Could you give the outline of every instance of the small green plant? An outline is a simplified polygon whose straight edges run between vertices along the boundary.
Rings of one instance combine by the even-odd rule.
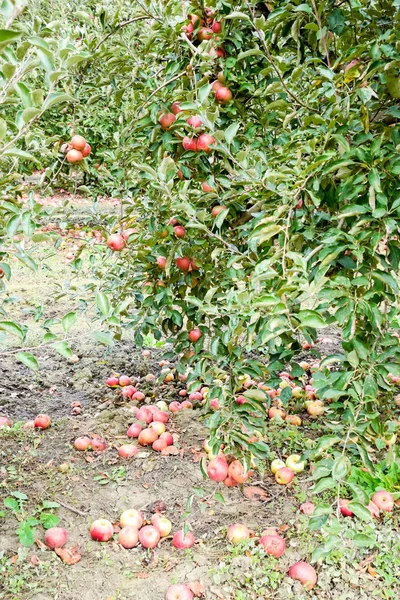
[[[58,516],[52,511],[60,506],[57,502],[44,501],[33,510],[32,514],[27,514],[26,507],[29,497],[21,492],[12,492],[12,494],[4,499],[4,506],[12,512],[19,522],[18,528],[16,530],[20,543],[24,546],[29,547],[33,545],[36,537],[36,527],[41,524],[45,529],[49,529],[58,525],[60,520]]]
[[[119,483],[126,478],[126,468],[121,466],[116,468],[112,469],[111,473],[105,472],[99,475],[92,478],[101,485],[108,485],[110,482]]]

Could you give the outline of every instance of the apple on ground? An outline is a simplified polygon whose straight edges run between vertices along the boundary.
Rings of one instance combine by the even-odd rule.
[[[307,515],[311,515],[313,514],[315,509],[315,505],[311,502],[305,502],[300,505],[300,510],[303,514]]]
[[[113,536],[114,531],[111,522],[105,519],[98,519],[93,522],[90,528],[90,533],[93,540],[102,542],[109,541]]]
[[[68,538],[67,532],[64,528],[58,527],[54,527],[47,530],[45,534],[45,538],[44,538],[46,546],[51,549],[60,548],[66,544],[67,540],[67,536]]]
[[[263,548],[266,553],[277,558],[283,555],[286,549],[286,543],[283,537],[276,534],[274,535],[263,535],[260,539],[260,544]]]
[[[274,459],[271,464],[271,472],[275,475],[278,470],[285,467],[285,465],[284,461],[278,458],[276,459]]]
[[[131,526],[139,530],[142,526],[144,522],[144,518],[142,513],[138,510],[134,509],[128,509],[121,514],[120,519],[120,525],[122,528],[126,526]]]
[[[34,420],[34,424],[35,428],[44,429],[46,429],[50,427],[51,421],[50,417],[48,415],[44,414],[39,414]]]
[[[246,525],[237,523],[236,523],[229,526],[227,532],[227,538],[232,544],[236,544],[248,539],[250,535],[250,532]]]
[[[227,461],[225,457],[220,455],[215,458],[216,459],[211,460],[208,466],[207,471],[208,475],[211,479],[215,481],[220,482],[224,481],[228,476],[228,471],[229,467]]]
[[[278,484],[283,485],[287,485],[291,483],[294,478],[294,473],[290,468],[286,467],[281,467],[275,474],[275,479]]]
[[[315,569],[308,563],[300,561],[291,566],[288,573],[290,578],[300,581],[306,590],[310,591],[315,585],[317,581],[317,575]]]
[[[11,427],[11,421],[6,417],[0,417],[0,428],[5,427]]]
[[[286,460],[286,466],[290,469],[295,473],[299,473],[303,471],[305,467],[305,461],[302,461],[300,455],[290,455]]]
[[[176,584],[169,587],[167,591],[165,596],[165,600],[193,600],[194,597],[192,592],[188,586],[181,584]]]
[[[172,543],[175,548],[180,549],[187,549],[193,546],[195,542],[194,534],[190,531],[187,531],[185,535],[183,530],[178,530],[173,536]]]
[[[153,549],[158,545],[160,538],[160,533],[158,529],[151,525],[146,525],[140,529],[139,534],[139,540],[141,544],[144,548],[149,548]]]
[[[123,527],[118,534],[118,541],[120,545],[127,549],[131,549],[135,547],[138,543],[139,539],[139,534],[138,529],[130,525],[126,525],[128,526]]]
[[[170,520],[164,516],[159,513],[156,513],[152,516],[151,521],[152,525],[160,532],[160,537],[167,537],[170,533],[172,529],[172,524]]]
[[[386,512],[391,512],[394,507],[394,499],[391,493],[385,490],[380,490],[374,493],[372,498],[372,502],[377,506],[379,510],[382,510]]]

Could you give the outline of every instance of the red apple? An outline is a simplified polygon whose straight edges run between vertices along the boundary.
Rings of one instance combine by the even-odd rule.
[[[290,468],[286,467],[281,467],[275,474],[275,479],[278,484],[282,485],[286,485],[290,483],[294,478],[294,473]]]
[[[288,575],[292,578],[301,582],[306,590],[311,590],[315,585],[317,581],[317,575],[315,569],[308,563],[300,561],[292,565],[289,570]]]
[[[153,450],[158,451],[156,452],[161,452],[168,446],[167,442],[163,439],[157,439],[153,442],[152,446]]]
[[[133,394],[132,399],[132,400],[143,401],[145,398],[145,394],[143,392],[137,391]]]
[[[186,397],[187,395],[187,390],[180,390],[178,393],[180,397]]]
[[[138,529],[133,526],[128,525],[122,528],[118,534],[118,541],[120,545],[127,549],[131,549],[135,547],[138,543],[139,539],[139,534]]]
[[[121,234],[113,234],[108,237],[107,241],[107,245],[111,250],[116,251],[121,251],[125,248],[126,244],[126,240],[124,238]]]
[[[211,85],[212,88],[215,93],[219,88],[223,87],[223,85],[219,80],[215,80]]]
[[[6,417],[0,417],[0,428],[7,427],[11,427],[11,421]]]
[[[180,226],[175,226],[174,229],[175,236],[181,239],[185,237],[186,231],[184,227]]]
[[[193,546],[195,542],[194,534],[190,531],[187,531],[185,536],[183,530],[180,530],[174,534],[172,542],[173,546],[178,549],[187,549]]]
[[[187,121],[188,125],[196,129],[201,127],[203,123],[199,116],[191,116]]]
[[[227,209],[227,207],[223,205],[216,205],[218,206],[214,206],[211,212],[212,217],[215,218],[222,212]]]
[[[121,395],[125,398],[132,398],[133,396],[136,392],[136,388],[131,385],[130,385],[123,387],[123,389],[121,391]]]
[[[202,186],[202,190],[207,193],[211,192],[215,192],[215,189],[210,186],[206,181],[203,181]]]
[[[47,547],[51,549],[60,548],[66,544],[67,540],[67,532],[64,528],[58,527],[53,527],[46,531],[44,540]]]
[[[176,115],[180,112],[182,112],[182,109],[180,109],[180,106],[178,102],[174,102],[171,107],[171,110],[174,115]]]
[[[143,421],[147,423],[148,424],[152,422],[153,420],[153,415],[151,411],[148,406],[142,406],[142,407],[138,409],[136,413],[136,417],[139,421]]]
[[[71,163],[72,164],[76,164],[80,163],[83,159],[83,155],[82,152],[75,149],[72,149],[67,152],[66,157],[67,162]]]
[[[210,40],[213,36],[214,33],[212,29],[211,28],[201,27],[198,32],[197,34],[197,38],[201,41]]]
[[[222,30],[222,23],[217,21],[216,22],[215,18],[212,24],[212,29],[214,33],[220,33]]]
[[[158,436],[165,432],[165,424],[159,421],[154,421],[154,419],[152,423],[150,423],[150,427],[155,430]],[[154,418],[154,414],[153,412],[153,416]]]
[[[168,432],[165,432],[160,435],[160,440],[164,440],[166,442],[167,446],[173,445],[173,438],[172,434]]]
[[[136,455],[139,451],[139,450],[135,445],[131,444],[125,444],[118,449],[119,456],[123,458],[131,458]]]
[[[239,395],[235,400],[237,405],[242,405],[248,402],[247,398],[242,395]]]
[[[156,410],[158,411],[154,411],[153,416],[154,421],[160,422],[165,424],[169,419],[168,413],[162,410]]]
[[[185,272],[189,271],[189,270],[191,266],[191,261],[190,259],[186,257],[181,257],[183,258],[177,258],[175,261],[176,265],[178,269]]]
[[[90,528],[90,533],[93,540],[103,542],[110,540],[113,536],[114,531],[113,526],[108,520],[104,519],[98,519],[100,520],[95,520],[92,524]]]
[[[186,135],[183,139],[182,143],[183,147],[186,151],[191,151],[196,152],[198,149],[198,140],[195,138],[191,138],[187,136]]]
[[[248,539],[250,535],[250,532],[246,525],[236,523],[228,527],[227,534],[227,538],[231,543],[236,544]]]
[[[96,437],[91,440],[91,446],[93,451],[100,452],[105,450],[107,446],[106,442],[103,438],[99,437]]]
[[[309,415],[314,417],[323,415],[325,411],[325,407],[320,404],[316,402],[312,402],[307,406],[307,411]]]
[[[82,150],[82,154],[83,158],[85,158],[89,156],[91,152],[91,146],[87,143],[86,142],[84,149]]]
[[[145,446],[149,446],[153,444],[158,438],[158,435],[156,431],[152,429],[148,428],[141,431],[138,437],[138,441],[140,445]]]
[[[289,423],[290,425],[298,427],[301,426],[302,422],[300,417],[297,415],[287,415],[285,418],[285,422]]]
[[[160,532],[160,537],[167,537],[170,533],[172,528],[172,524],[170,520],[164,516],[159,513],[156,513],[152,516],[151,521],[152,525]]]
[[[313,514],[315,509],[315,505],[311,502],[305,502],[300,505],[300,510],[303,514],[307,515],[311,515]]]
[[[286,548],[286,544],[284,538],[276,534],[274,535],[263,535],[260,539],[260,544],[263,548],[266,553],[277,558],[278,558],[284,554]]]
[[[131,384],[131,379],[127,376],[124,375],[119,378],[119,385],[123,387],[128,386]]]
[[[210,461],[207,470],[208,476],[213,480],[217,482],[221,482],[225,480],[228,476],[228,469],[229,467],[226,458],[221,455]]]
[[[129,428],[127,432],[127,435],[128,437],[137,438],[142,430],[142,426],[138,423],[133,423]]]
[[[71,140],[71,144],[74,149],[80,151],[84,150],[84,149],[86,145],[86,140],[83,136],[79,135],[74,135]]]
[[[224,86],[219,86],[215,92],[215,96],[218,103],[223,104],[225,104],[232,100],[232,93],[230,89]]]
[[[278,418],[284,419],[286,415],[286,413],[283,409],[275,407],[271,407],[268,412],[268,415],[270,419],[274,419],[276,417],[280,417]]]
[[[188,400],[184,400],[181,404],[181,409],[193,409],[193,407],[192,403]]]
[[[189,400],[192,401],[201,401],[203,398],[203,394],[202,396],[201,392],[192,392],[189,396]]]
[[[165,269],[167,260],[166,257],[162,256],[158,256],[156,259],[156,262],[160,269]]]
[[[197,141],[197,149],[198,151],[213,152],[213,148],[209,147],[216,143],[215,139],[212,135],[208,134],[204,134],[200,135]]]
[[[46,429],[50,427],[51,421],[50,417],[48,415],[44,414],[39,414],[34,420],[34,424],[35,428],[44,429]]]
[[[382,490],[375,492],[372,498],[372,502],[377,506],[379,510],[382,510],[386,512],[391,512],[394,507],[394,499],[391,493],[385,490]]]
[[[174,401],[169,404],[169,410],[172,412],[177,412],[181,410],[182,408],[182,407],[181,403],[177,402],[178,401]]]
[[[78,437],[74,442],[74,448],[79,451],[84,451],[91,447],[92,440],[88,437],[84,436],[80,437]]]
[[[212,398],[214,399],[210,399],[209,404],[210,408],[214,409],[215,410],[219,410],[220,406],[220,402],[219,402],[218,398]]]
[[[367,506],[366,508],[369,510],[373,518],[378,518],[379,514],[379,509],[372,500]]]
[[[165,596],[165,600],[193,600],[194,597],[192,592],[188,586],[181,584],[176,584],[169,587]]]
[[[144,548],[149,548],[153,549],[157,546],[160,540],[160,532],[155,527],[150,525],[145,525],[139,532],[139,540],[141,544]]]
[[[202,332],[198,329],[193,329],[188,333],[188,337],[191,342],[194,343],[198,341],[202,336]]]
[[[119,378],[115,376],[113,376],[106,379],[106,385],[110,387],[115,387],[119,385]]]
[[[176,121],[176,117],[175,114],[171,113],[165,113],[160,116],[158,120],[163,130],[166,130],[170,128],[172,124]]]
[[[240,484],[244,483],[249,478],[250,474],[249,472],[245,473],[244,468],[242,464],[239,460],[235,460],[228,466],[228,476],[235,481]]]
[[[352,501],[351,500],[345,499],[339,499],[339,508],[341,512],[342,515],[346,517],[347,516],[353,516],[353,512],[348,508],[348,504]]]
[[[144,520],[142,513],[138,510],[134,509],[128,509],[121,514],[120,521],[120,525],[122,528],[128,526],[132,526],[138,530],[142,527]]]
[[[238,485],[238,483],[229,477],[226,477],[223,482],[226,487],[234,487]]]

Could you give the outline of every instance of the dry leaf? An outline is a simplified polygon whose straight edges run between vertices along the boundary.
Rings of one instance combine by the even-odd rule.
[[[39,539],[36,539],[35,542],[37,546],[41,549],[46,549],[47,551],[48,547]]]
[[[188,583],[188,586],[192,592],[196,597],[198,597],[202,596],[205,592],[204,586],[202,585],[200,581],[194,581]]]
[[[250,500],[262,501],[267,499],[268,498],[268,494],[263,489],[256,486],[245,486],[243,490],[243,493],[246,498]]]
[[[79,551],[78,546],[75,546],[71,548],[56,548],[55,550],[56,554],[60,557],[63,562],[68,565],[73,565],[77,563],[81,560],[81,555]]]
[[[36,556],[35,554],[30,557],[30,562],[33,566],[37,566],[41,564],[41,562],[37,555]]]
[[[145,579],[149,577],[149,574],[144,572],[138,572],[140,573],[136,573],[136,577],[140,579]]]
[[[178,455],[180,452],[180,450],[174,446],[168,446],[161,451],[161,454],[165,456],[172,455]]]
[[[373,577],[375,578],[379,577],[379,575],[377,571],[375,569],[372,564],[370,564],[367,569],[369,574]]]
[[[10,564],[15,564],[13,563],[17,562],[18,558],[18,555],[15,555],[11,557],[9,561]]]

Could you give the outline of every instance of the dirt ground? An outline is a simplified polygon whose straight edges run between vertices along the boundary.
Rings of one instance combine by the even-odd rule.
[[[389,523],[386,518],[379,525],[380,546],[394,564],[383,566],[376,577],[369,571],[367,558],[378,553],[377,548],[354,551],[343,541],[332,558],[316,566],[319,577],[318,584],[310,594],[286,576],[288,567],[297,560],[309,560],[313,549],[321,540],[320,532],[309,532],[308,518],[299,512],[300,503],[311,498],[309,472],[302,473],[293,486],[278,486],[268,473],[262,480],[256,474],[250,484],[258,487],[263,497],[247,499],[245,487],[227,488],[203,478],[199,466],[206,431],[201,420],[201,410],[186,410],[172,415],[167,429],[178,435],[179,455],[166,457],[145,448],[133,459],[123,460],[118,455],[117,448],[125,441],[127,428],[135,419],[131,402],[123,401],[118,392],[105,387],[105,380],[113,371],[139,378],[139,389],[146,394],[146,403],[176,400],[180,384],[146,383],[143,378],[150,372],[159,378],[162,349],[153,349],[147,360],[128,338],[108,349],[77,337],[71,348],[80,360],[74,363],[44,346],[40,352],[41,370],[36,374],[14,360],[12,355],[0,356],[0,415],[6,415],[14,422],[26,422],[40,413],[50,414],[52,421],[51,429],[41,432],[14,427],[0,430],[0,598],[10,600],[139,600],[163,600],[168,586],[174,583],[200,582],[204,593],[198,597],[208,600],[255,600],[278,599],[359,600],[400,597],[400,540],[397,520]],[[197,543],[189,550],[175,550],[169,536],[155,551],[125,550],[114,541],[101,544],[92,541],[89,532],[91,521],[103,517],[117,525],[121,513],[128,508],[139,508],[149,520],[158,500],[165,502],[165,514],[173,522],[173,532],[187,525],[193,530]],[[65,565],[55,553],[43,546],[44,528],[38,524],[35,545],[22,547],[16,533],[20,520],[41,512],[43,501],[59,503],[54,511],[69,534],[68,546],[77,546],[82,559],[75,565]],[[226,542],[226,527],[235,522],[244,523],[257,534],[267,527],[278,527],[286,538],[287,552],[278,560],[263,555],[254,540],[245,548],[233,548]],[[13,281],[12,293],[16,295],[18,286],[30,290],[32,305],[41,297],[49,310],[64,312],[65,305],[54,307],[51,298],[54,287],[54,272],[59,278],[67,275],[68,265],[53,260],[53,270],[43,271],[40,289],[23,267],[19,267],[18,283]],[[72,443],[79,435],[98,434],[106,439],[108,447],[103,453],[78,453]],[[3,507],[4,499],[16,492],[27,495],[21,515]],[[18,316],[32,323],[32,312],[17,301],[12,309]],[[297,430],[283,438],[282,456],[296,444]],[[337,347],[337,337],[332,335],[324,340],[324,353]],[[81,402],[81,415],[71,415],[71,403]],[[363,524],[350,523],[349,527],[363,528]]]

